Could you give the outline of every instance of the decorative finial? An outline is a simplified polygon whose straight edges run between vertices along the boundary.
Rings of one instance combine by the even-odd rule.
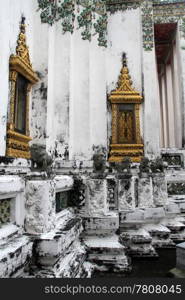
[[[25,15],[22,15],[21,20],[21,24],[24,25],[25,25],[25,20],[27,19],[23,16]]]
[[[124,51],[122,58],[123,63],[123,67],[127,67],[127,62],[126,53]]]
[[[130,77],[129,72],[127,65],[126,53],[123,53],[122,60],[122,64],[123,64],[120,75],[119,77],[117,90],[120,91],[124,92],[133,91],[132,85],[132,81]]]
[[[20,28],[20,32],[18,37],[16,50],[16,54],[24,60],[24,62],[31,66],[29,54],[29,50],[27,45],[26,42],[26,27],[25,22],[26,18],[22,15],[21,17]]]

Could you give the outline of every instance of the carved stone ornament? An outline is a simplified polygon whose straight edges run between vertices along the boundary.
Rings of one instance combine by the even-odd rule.
[[[134,90],[132,86],[132,82],[130,78],[129,71],[126,62],[126,58],[124,54],[123,61],[123,66],[119,77],[117,89],[111,92],[109,99],[112,109],[112,141],[110,145],[109,160],[111,162],[118,162],[123,161],[123,157],[130,157],[133,162],[139,162],[143,156],[143,144],[141,140],[140,131],[140,117],[139,113],[140,109],[140,105],[142,101],[142,97],[138,92]]]
[[[18,37],[16,51],[16,55],[10,55],[9,65],[10,77],[9,75],[10,85],[10,105],[8,114],[7,135],[7,141],[6,156],[18,158],[18,157],[23,158],[30,158],[29,142],[31,141],[31,137],[29,135],[29,95],[32,85],[36,83],[39,80],[31,65],[29,53],[29,49],[26,43],[25,26],[25,19],[23,16],[20,27],[20,32]],[[15,130],[15,112],[16,90],[16,86],[17,78],[19,74],[26,79],[28,83],[26,93],[26,125],[25,134],[20,133]]]

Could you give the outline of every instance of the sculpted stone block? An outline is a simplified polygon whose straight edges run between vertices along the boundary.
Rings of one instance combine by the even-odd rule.
[[[103,179],[87,179],[86,184],[86,206],[88,214],[92,216],[106,215],[108,212],[107,193],[107,181]]]
[[[51,180],[31,180],[26,182],[26,211],[27,211],[25,223],[25,227],[27,232],[31,234],[39,234],[47,232],[54,229],[55,215],[55,182]]]

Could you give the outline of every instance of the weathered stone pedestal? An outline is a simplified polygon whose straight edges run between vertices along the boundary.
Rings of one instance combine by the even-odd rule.
[[[107,214],[108,212],[107,193],[107,180],[105,179],[97,178],[88,178],[86,181],[86,211],[89,216],[94,216],[92,217],[98,216],[102,216]]]
[[[151,235],[152,239],[152,245],[155,249],[160,248],[174,248],[175,246],[175,245],[171,239],[171,232],[166,226],[159,224],[148,224],[144,226],[144,229]]]
[[[145,229],[141,228],[134,228],[136,229],[132,229],[126,230],[120,234],[120,242],[126,246],[127,248],[128,254],[132,257],[156,257],[158,256],[153,246],[152,245],[152,238],[151,236]]]
[[[125,253],[125,247],[119,243],[116,233],[119,227],[119,216],[117,212],[110,212],[108,209],[107,192],[107,182],[106,178],[101,178],[100,174],[95,178],[88,178],[86,182],[86,213],[84,217],[84,226],[85,230],[84,235],[84,242],[87,248],[88,256],[88,260],[94,264],[95,270],[107,271],[124,272],[130,270],[130,267],[128,259]]]
[[[66,176],[57,176],[57,178],[52,180],[48,179],[44,180],[35,175],[35,178],[28,181],[26,185],[26,207],[27,211],[26,224],[26,230],[34,239],[34,259],[30,267],[29,272],[26,277],[49,278],[69,278],[90,277],[92,272],[92,265],[86,261],[86,250],[80,241],[80,234],[83,232],[82,219],[75,214],[74,209],[65,209],[58,213],[56,213],[56,205],[55,196],[57,191],[62,192],[72,188],[72,180]]]
[[[134,210],[136,205],[135,194],[135,186],[136,178],[131,175],[121,175],[123,176],[119,176],[117,180],[118,188],[118,207],[119,211],[127,211]]]
[[[143,173],[142,175],[141,173],[138,179],[138,206],[141,208],[154,207],[153,196],[153,192],[152,179],[150,175],[146,173],[147,174]]]
[[[25,228],[28,234],[37,235],[48,232],[54,229],[55,225],[55,182],[52,180],[42,180],[41,178],[35,177],[35,180],[28,180],[26,184],[26,212]]]
[[[172,202],[165,206],[165,220],[163,221],[163,225],[165,225],[171,232],[170,237],[175,243],[182,242],[185,240],[185,224],[181,221],[179,217],[180,215],[180,209],[178,205]]]
[[[35,264],[32,268],[32,271],[35,277],[71,278],[84,277],[91,277],[92,267],[89,263],[86,263],[86,250],[79,241],[79,237],[83,230],[81,218],[76,217],[73,211],[67,210],[63,212],[63,213],[57,221],[55,230],[48,233],[42,234],[36,241],[36,245],[35,250],[37,254]]]
[[[21,277],[24,271],[24,268],[28,266],[31,260],[32,256],[32,251],[33,243],[30,238],[24,235],[23,227],[25,214],[24,209],[24,203],[25,199],[24,195],[25,187],[25,183],[24,179],[16,175],[0,175],[0,201],[4,199],[10,199],[10,206],[1,207],[0,212],[1,216],[0,227],[0,278]],[[10,214],[10,220],[3,223],[3,215]]]
[[[33,244],[28,237],[24,236],[22,231],[14,225],[7,225],[9,226],[5,228],[5,230],[1,229],[0,250],[0,278],[21,277],[24,272],[25,266],[26,268],[29,264],[31,260],[32,256],[32,250]]]
[[[155,173],[157,174],[153,174],[152,178],[153,186],[153,198],[154,204],[156,207],[159,206],[163,206],[167,204],[168,202],[167,185],[167,183],[165,175],[160,173]]]
[[[129,272],[131,269],[128,258],[125,253],[125,247],[118,242],[118,236],[114,234],[115,235],[101,236],[93,236],[95,237],[87,236],[84,240],[85,244],[88,250],[88,260],[94,264],[95,270],[105,272],[120,272],[118,273],[125,272]]]

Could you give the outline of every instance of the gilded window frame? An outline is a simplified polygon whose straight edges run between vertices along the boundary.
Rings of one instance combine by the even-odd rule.
[[[25,24],[24,25],[25,18],[22,18],[18,40],[17,39],[16,55],[11,54],[9,61],[9,70],[10,92],[10,102],[8,114],[7,135],[6,156],[11,157],[18,158],[22,158],[29,159],[30,155],[29,142],[33,139],[30,137],[29,124],[29,118],[30,110],[29,112],[30,102],[30,93],[32,85],[38,82],[39,78],[33,69],[30,60],[29,49],[26,43]],[[16,84],[18,74],[22,75],[28,82],[26,100],[26,130],[25,134],[18,133],[15,128],[15,118]]]

